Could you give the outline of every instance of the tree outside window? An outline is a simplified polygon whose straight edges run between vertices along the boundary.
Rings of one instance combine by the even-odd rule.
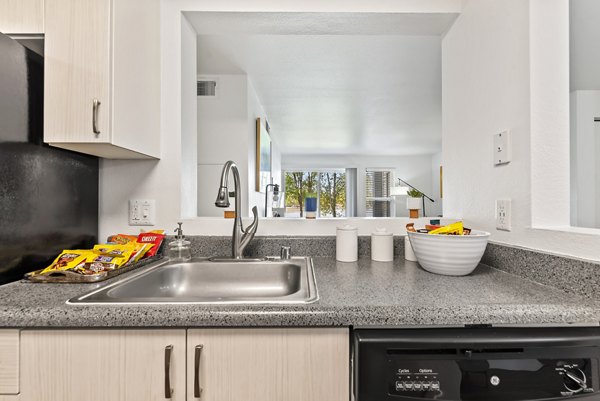
[[[344,217],[346,213],[346,175],[344,170],[333,170],[331,171],[289,171],[285,172],[285,187],[286,209],[286,216],[291,217],[304,217],[304,199],[309,195],[315,196],[319,199],[318,206],[318,217]]]

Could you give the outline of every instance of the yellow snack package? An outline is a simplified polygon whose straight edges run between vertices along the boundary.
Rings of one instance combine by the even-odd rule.
[[[445,226],[439,228],[431,231],[427,234],[440,235],[463,235],[464,229],[462,221],[458,222]]]
[[[125,259],[126,263],[137,249],[136,243],[128,243],[126,244],[98,244],[94,246],[93,251],[101,255],[121,257]]]
[[[63,252],[54,260],[52,264],[40,272],[40,274],[46,274],[51,273],[55,271],[63,271],[73,269],[79,265],[85,262],[92,252],[93,251],[87,250],[63,250]]]
[[[113,235],[109,236],[107,242],[117,244],[125,244],[138,241],[137,240],[137,236],[130,235],[124,234],[115,234],[117,235]]]
[[[129,260],[126,264],[129,265],[137,262],[141,259],[154,247],[155,247],[155,244],[149,243],[136,243],[136,248],[134,252]]]
[[[97,274],[117,269],[123,266],[127,261],[126,257],[120,256],[105,255],[94,251],[93,253],[89,254],[84,263],[80,264],[73,270],[81,274],[88,275]]]

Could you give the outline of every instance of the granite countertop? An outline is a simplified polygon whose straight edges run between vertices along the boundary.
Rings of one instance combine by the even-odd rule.
[[[0,327],[153,327],[248,326],[344,326],[369,327],[461,326],[468,324],[517,325],[573,324],[596,325],[600,322],[600,302],[578,297],[481,264],[472,275],[465,277],[448,277],[431,274],[421,269],[416,263],[397,260],[393,263],[375,262],[363,257],[356,263],[340,263],[329,257],[313,257],[320,300],[308,305],[243,306],[189,305],[107,305],[98,306],[66,305],[66,300],[121,278],[115,278],[103,284],[36,284],[23,281],[0,286]]]

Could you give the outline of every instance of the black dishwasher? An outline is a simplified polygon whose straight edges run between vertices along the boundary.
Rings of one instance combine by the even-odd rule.
[[[460,401],[474,400],[491,401],[557,400],[562,399],[600,400],[599,388],[600,328],[453,328],[449,329],[419,329],[391,330],[359,329],[354,331],[354,393],[356,401],[416,400],[425,399]]]

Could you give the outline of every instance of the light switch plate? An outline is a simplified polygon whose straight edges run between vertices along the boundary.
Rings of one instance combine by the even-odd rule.
[[[511,199],[505,199],[503,200],[496,200],[496,229],[506,231],[511,231]]]
[[[500,165],[510,163],[512,158],[511,151],[511,136],[510,131],[504,131],[494,135],[493,146],[494,144],[494,165]]]
[[[129,225],[134,226],[154,226],[155,222],[156,200],[134,199],[129,201]]]

